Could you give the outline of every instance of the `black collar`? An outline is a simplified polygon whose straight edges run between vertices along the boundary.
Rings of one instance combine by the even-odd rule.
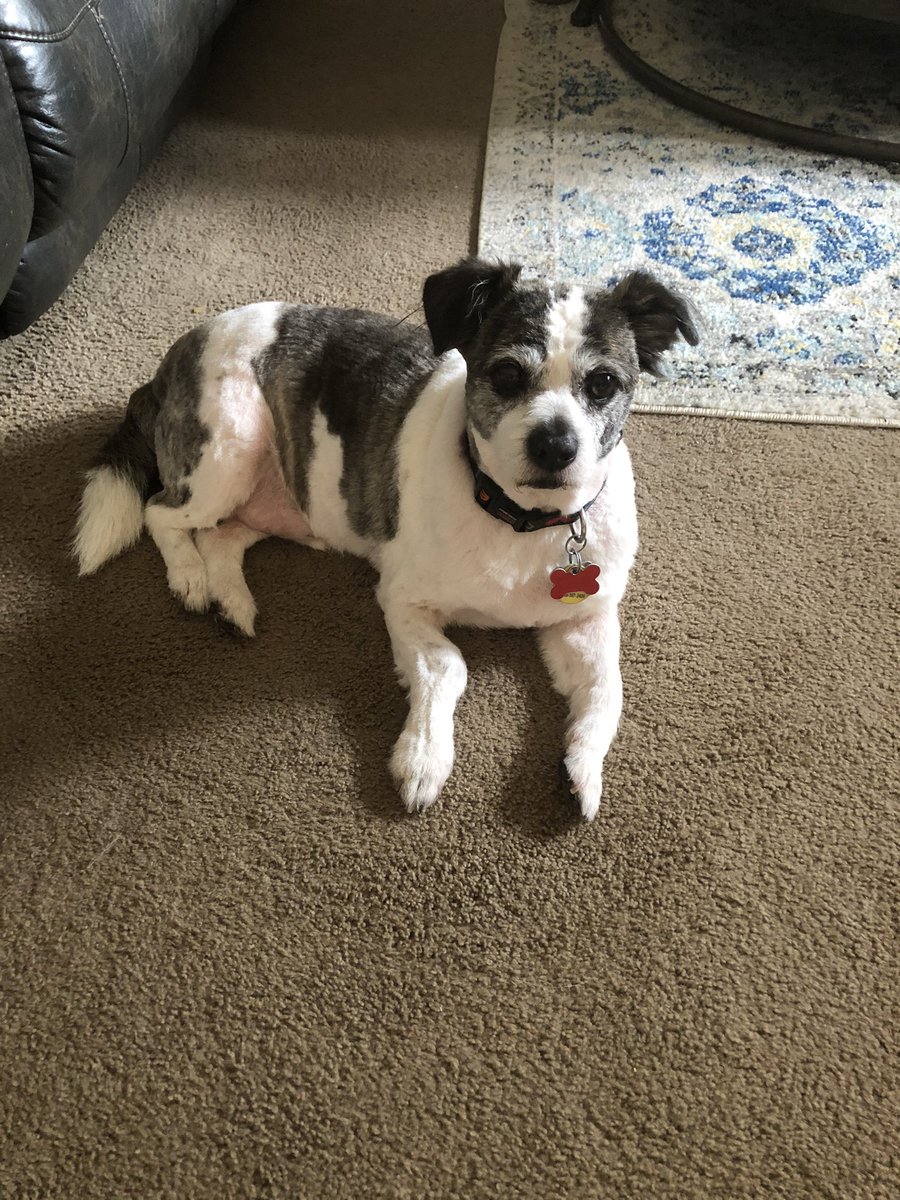
[[[508,497],[501,487],[482,470],[474,460],[467,431],[463,436],[463,450],[472,471],[475,485],[474,496],[476,503],[491,516],[506,523],[517,533],[532,532],[548,528],[574,524],[582,512],[586,511],[596,502],[606,485],[606,479],[596,496],[575,513],[565,514],[539,509],[525,509]]]

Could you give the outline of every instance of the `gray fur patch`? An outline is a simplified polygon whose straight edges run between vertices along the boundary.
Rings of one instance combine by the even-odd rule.
[[[613,449],[618,442],[633,402],[633,395],[639,379],[640,367],[633,332],[626,317],[613,301],[611,292],[595,292],[585,293],[587,313],[584,329],[584,356],[593,366],[609,370],[621,383],[619,390],[601,406],[594,419],[598,450],[598,456],[602,457]]]
[[[547,319],[553,300],[550,289],[545,285],[520,286],[515,287],[505,299],[485,317],[475,340],[465,356],[469,366],[477,375],[483,368],[486,360],[496,358],[502,347],[532,346],[545,356],[547,349]]]
[[[396,474],[396,441],[403,423],[436,362],[426,334],[387,317],[364,311],[296,306],[283,313],[274,342],[254,363],[261,387],[275,418],[285,475],[302,509],[308,505],[308,473],[312,450],[312,424],[316,410],[324,414],[329,432],[342,440],[343,470],[340,486],[352,528],[358,535],[378,541],[390,540],[396,533],[399,504]]]
[[[468,371],[467,386],[467,405],[469,418],[480,436],[490,438],[504,415],[533,396],[539,388],[539,371],[532,371],[529,387],[517,396],[500,396],[492,387],[486,376],[490,366],[506,356],[524,365],[542,362],[547,355],[547,321],[553,298],[549,288],[542,285],[530,286],[517,286],[497,307],[488,313],[473,344],[466,354]]]
[[[190,499],[191,492],[187,481],[199,463],[203,449],[210,437],[210,430],[199,418],[202,383],[202,357],[208,336],[206,328],[202,325],[183,335],[168,352],[158,370],[153,382],[153,388],[160,401],[159,415],[155,425],[154,446],[162,491],[153,501],[178,508]]]
[[[151,382],[135,390],[129,400],[124,419],[120,425],[110,436],[92,463],[93,467],[106,466],[131,482],[145,502],[160,486],[155,454],[153,449],[154,433],[160,405]]]
[[[308,471],[313,449],[312,430],[316,399],[304,383],[308,371],[322,351],[326,335],[322,316],[331,310],[300,305],[287,308],[279,320],[273,341],[252,363],[262,391],[272,412],[283,473],[287,484],[303,511],[309,510]]]
[[[585,349],[615,368],[627,390],[633,390],[637,383],[640,369],[634,334],[626,315],[615,303],[610,291],[599,292],[595,291],[584,294],[587,313],[584,329]]]

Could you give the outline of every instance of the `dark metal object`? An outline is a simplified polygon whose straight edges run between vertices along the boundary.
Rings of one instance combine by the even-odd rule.
[[[580,0],[571,18],[573,25],[585,26],[595,19],[605,45],[618,63],[649,89],[678,105],[705,117],[767,139],[823,153],[881,162],[900,162],[900,142],[829,133],[808,127],[771,118],[736,107],[704,95],[663,74],[642,59],[620,37],[613,24],[614,0]]]

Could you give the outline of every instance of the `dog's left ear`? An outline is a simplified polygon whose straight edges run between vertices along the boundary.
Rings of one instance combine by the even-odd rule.
[[[517,264],[493,263],[473,257],[426,278],[423,291],[423,303],[427,325],[432,338],[435,354],[440,355],[452,348],[462,349],[473,340],[489,311],[510,293],[518,280],[522,267]]]
[[[699,342],[698,318],[694,309],[686,299],[670,290],[652,275],[643,271],[635,271],[622,279],[612,292],[611,300],[625,312],[634,335],[641,369],[651,374],[658,374],[663,354],[672,347],[680,334],[688,344],[695,345]]]

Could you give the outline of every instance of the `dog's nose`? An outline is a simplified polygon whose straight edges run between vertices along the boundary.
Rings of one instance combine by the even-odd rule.
[[[550,473],[559,472],[573,462],[578,452],[578,440],[574,432],[567,423],[559,420],[535,427],[529,434],[526,441],[526,450],[530,459],[540,470]]]

